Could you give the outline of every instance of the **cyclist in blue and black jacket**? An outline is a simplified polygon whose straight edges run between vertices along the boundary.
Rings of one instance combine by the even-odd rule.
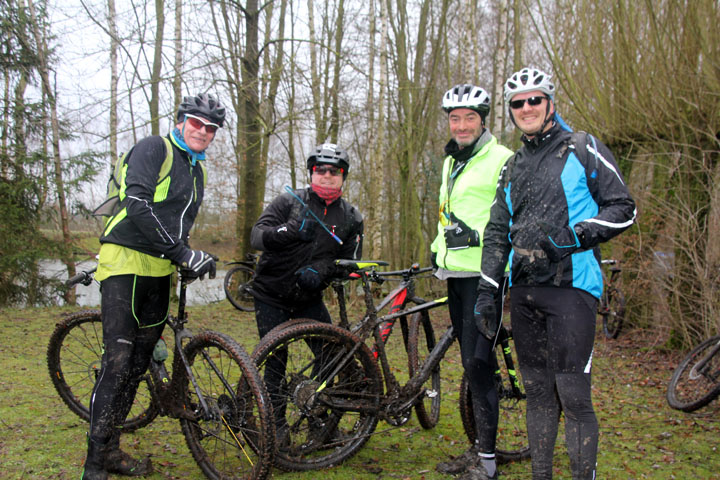
[[[494,293],[501,281],[508,259],[510,263],[510,295],[512,328],[527,396],[527,423],[534,480],[552,478],[552,458],[561,410],[565,414],[566,442],[574,480],[595,479],[598,438],[598,423],[592,406],[590,377],[597,303],[603,289],[598,246],[629,228],[635,220],[636,208],[612,154],[606,146],[589,134],[571,132],[556,113],[554,100],[555,88],[549,75],[535,68],[523,68],[505,82],[504,92],[511,119],[521,132],[523,145],[508,161],[500,176],[488,224],[484,232],[481,270],[475,314],[478,330],[490,339],[498,329]]]

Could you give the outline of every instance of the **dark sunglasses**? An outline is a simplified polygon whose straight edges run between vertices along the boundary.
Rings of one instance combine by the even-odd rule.
[[[317,173],[317,174],[322,176],[329,172],[333,176],[338,176],[343,174],[344,170],[338,167],[327,165],[314,165],[313,168],[313,173]]]
[[[548,97],[544,96],[534,96],[525,99],[515,100],[510,101],[509,104],[512,109],[522,109],[526,101],[530,106],[538,106]]]
[[[194,128],[201,131],[204,127],[208,133],[214,134],[220,126],[212,122],[208,122],[198,117],[189,114],[185,114],[185,118],[188,123]]]

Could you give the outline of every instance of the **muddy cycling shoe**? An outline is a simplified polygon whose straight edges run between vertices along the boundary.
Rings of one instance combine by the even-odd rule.
[[[460,455],[449,460],[450,461],[441,462],[436,465],[436,469],[439,473],[456,475],[467,471],[471,467],[475,467],[480,462],[479,451],[477,447],[473,445],[466,451]]]
[[[498,480],[498,475],[497,470],[493,476],[490,476],[487,471],[482,465],[478,464],[478,465],[468,468],[465,473],[458,477],[458,480]]]
[[[152,461],[148,458],[136,459],[119,449],[114,449],[106,452],[105,463],[105,469],[110,473],[114,473],[126,476],[144,476],[153,472]]]

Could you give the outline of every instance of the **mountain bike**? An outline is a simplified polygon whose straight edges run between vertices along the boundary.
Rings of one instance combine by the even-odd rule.
[[[530,457],[529,443],[526,425],[526,397],[519,370],[516,369],[517,357],[512,340],[512,331],[501,325],[496,342],[494,362],[494,379],[499,401],[499,416],[496,443],[496,456],[498,461],[503,463],[525,459]],[[467,377],[464,373],[460,386],[459,405],[460,414],[464,430],[471,444],[476,440],[476,424],[473,410],[472,397]]]
[[[192,334],[185,326],[188,320],[185,309],[187,284],[193,281],[181,275],[177,317],[168,316],[167,322],[174,334],[174,348],[172,352],[172,375],[166,370],[167,349],[163,353],[164,340],[157,343],[147,374],[143,377],[133,409],[123,427],[128,431],[148,424],[159,414],[179,420],[187,444],[196,462],[208,479],[231,478],[262,479],[268,476],[272,465],[275,435],[268,394],[254,364],[242,347],[230,337],[218,332],[208,331]],[[53,384],[62,399],[72,411],[85,420],[89,421],[89,401],[96,378],[99,374],[103,349],[100,311],[88,310],[71,315],[56,325],[47,349],[47,362]],[[73,277],[67,284],[91,283],[93,270]]]
[[[622,270],[619,265],[619,261],[614,259],[608,259],[600,261],[603,266],[608,265],[610,274],[609,277],[604,270],[602,272],[605,285],[598,306],[598,313],[602,316],[603,326],[603,331],[607,339],[613,339],[617,338],[621,330],[624,318],[625,308],[625,299],[623,294],[619,287],[620,274]]]
[[[247,253],[246,260],[226,263],[227,266],[235,265],[226,272],[223,284],[225,295],[228,300],[236,309],[247,312],[254,312],[254,297],[248,292],[251,282],[255,275],[255,270],[259,256],[253,253]]]
[[[683,359],[675,370],[668,385],[667,400],[672,408],[688,412],[694,411],[708,404],[720,395],[720,334],[704,341],[697,346]]]
[[[409,419],[414,408],[422,428],[432,428],[439,420],[441,395],[440,384],[440,362],[455,338],[451,326],[436,342],[430,311],[447,303],[447,297],[427,302],[415,294],[415,278],[433,268],[421,268],[416,264],[405,270],[379,273],[375,268],[387,262],[338,260],[335,264],[353,274],[362,284],[366,312],[359,322],[351,326],[348,320],[342,283],[336,282],[333,286],[338,296],[340,319],[338,326],[305,319],[292,320],[275,328],[264,337],[252,355],[265,379],[273,406],[277,432],[275,464],[282,469],[299,471],[326,468],[340,463],[355,454],[367,441],[381,418],[393,426],[404,425]],[[409,379],[401,386],[393,372],[402,370],[390,365],[386,345],[395,323],[399,318],[408,365],[407,372]],[[380,284],[390,279],[399,281],[399,285],[375,305],[371,283]],[[387,307],[390,311],[383,316],[378,313]],[[372,336],[372,346],[364,343]]]

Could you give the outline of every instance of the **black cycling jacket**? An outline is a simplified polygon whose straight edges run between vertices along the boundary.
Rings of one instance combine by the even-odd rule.
[[[612,154],[604,144],[585,133],[574,133],[564,130],[557,123],[545,134],[529,140],[523,136],[524,145],[509,159],[500,176],[490,216],[483,238],[482,275],[484,281],[496,286],[502,277],[509,257],[511,266],[511,285],[543,285],[580,288],[599,298],[602,292],[602,277],[599,262],[599,243],[609,240],[631,226],[635,219],[636,209]],[[552,263],[544,254],[537,241],[545,234],[539,226],[540,221],[558,228],[578,225],[582,232],[584,248],[564,258],[558,263]]]
[[[279,226],[300,218],[304,208],[302,204],[289,193],[284,193],[275,198],[265,209],[251,231],[251,243],[252,247],[263,252],[260,258],[253,284],[253,293],[255,297],[271,305],[289,310],[321,300],[322,291],[327,285],[330,278],[334,273],[333,260],[341,258],[348,259],[360,259],[362,254],[363,219],[358,210],[345,200],[341,198],[328,205],[308,188],[293,191],[323,222],[325,226],[343,241],[343,246],[335,240],[319,225],[315,228],[313,241],[306,242],[295,239],[281,245],[263,243],[263,235],[268,231],[275,231]],[[296,270],[309,265],[318,271],[326,280],[320,289],[315,291],[306,291],[296,285]]]
[[[136,144],[127,161],[128,166],[125,181],[125,197],[120,205],[121,209],[118,214],[110,218],[100,239],[100,243],[115,243],[157,257],[166,257],[172,260],[176,259],[187,246],[189,231],[193,224],[203,199],[204,193],[205,173],[200,161],[192,166],[188,154],[174,143],[170,133],[169,137],[173,146],[173,163],[166,181],[158,185],[158,175],[162,164],[166,157],[166,144],[160,136],[151,136],[143,139]]]

